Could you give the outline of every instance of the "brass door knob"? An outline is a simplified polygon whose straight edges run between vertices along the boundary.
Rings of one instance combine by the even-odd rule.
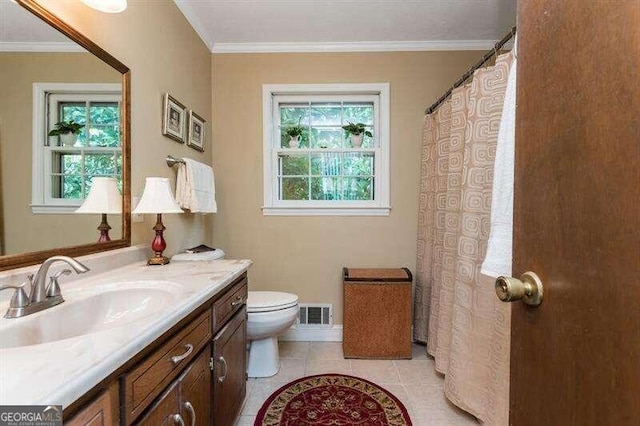
[[[529,271],[524,273],[519,279],[511,277],[498,277],[495,283],[495,290],[499,299],[504,302],[510,302],[520,300],[529,305],[534,306],[538,306],[542,302],[543,296],[543,286],[539,277],[534,273]]]

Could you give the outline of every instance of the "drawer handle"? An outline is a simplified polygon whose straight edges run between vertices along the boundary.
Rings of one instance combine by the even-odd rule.
[[[176,424],[177,424],[181,426],[185,426],[184,420],[183,420],[181,415],[179,414],[175,414],[171,416],[171,418],[175,425]]]
[[[186,350],[183,354],[176,356],[171,357],[171,361],[175,364],[177,364],[186,358],[192,353],[194,348],[192,344],[186,344],[185,346]]]
[[[243,300],[242,296],[237,296],[235,301],[231,302],[231,306],[234,307],[241,305],[245,303],[244,298]]]
[[[196,426],[196,413],[194,408],[192,404],[188,401],[187,401],[182,405],[189,411],[191,418],[191,426]]]
[[[218,378],[218,382],[223,383],[225,380],[227,376],[228,367],[225,359],[222,355],[218,358],[218,362],[222,363],[224,368],[224,373],[222,376]]]

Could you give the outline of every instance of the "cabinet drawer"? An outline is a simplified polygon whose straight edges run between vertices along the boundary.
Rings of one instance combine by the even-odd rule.
[[[168,341],[152,353],[129,373],[123,377],[123,383],[125,402],[125,416],[126,424],[130,424],[166,387],[189,363],[209,341],[212,335],[211,324],[211,312],[207,310],[179,331]]]
[[[248,279],[244,278],[236,284],[223,296],[215,302],[213,306],[214,326],[214,332],[216,331],[238,310],[246,303],[248,293],[247,280]]]

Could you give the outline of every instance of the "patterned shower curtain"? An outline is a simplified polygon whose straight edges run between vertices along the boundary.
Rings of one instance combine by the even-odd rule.
[[[450,98],[431,114],[425,117],[422,152],[414,331],[416,341],[427,342],[427,350],[435,359],[435,370],[445,375],[444,390],[449,400],[489,425],[508,425],[510,314],[509,304],[500,303],[494,292],[494,280],[481,274],[480,270],[486,251],[489,234],[493,171],[498,131],[512,56],[508,53],[497,58],[494,66],[476,70],[472,82],[454,90]]]

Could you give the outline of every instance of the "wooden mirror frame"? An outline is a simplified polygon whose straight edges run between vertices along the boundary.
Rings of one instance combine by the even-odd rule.
[[[131,188],[130,173],[130,161],[131,157],[130,136],[130,69],[85,36],[39,4],[34,0],[15,0],[18,4],[75,42],[122,74],[121,132],[122,144],[122,180],[123,184],[122,193],[123,198],[122,233],[123,238],[103,243],[93,243],[20,254],[0,256],[0,271],[37,264],[54,255],[78,256],[131,246],[131,219],[130,192]]]

